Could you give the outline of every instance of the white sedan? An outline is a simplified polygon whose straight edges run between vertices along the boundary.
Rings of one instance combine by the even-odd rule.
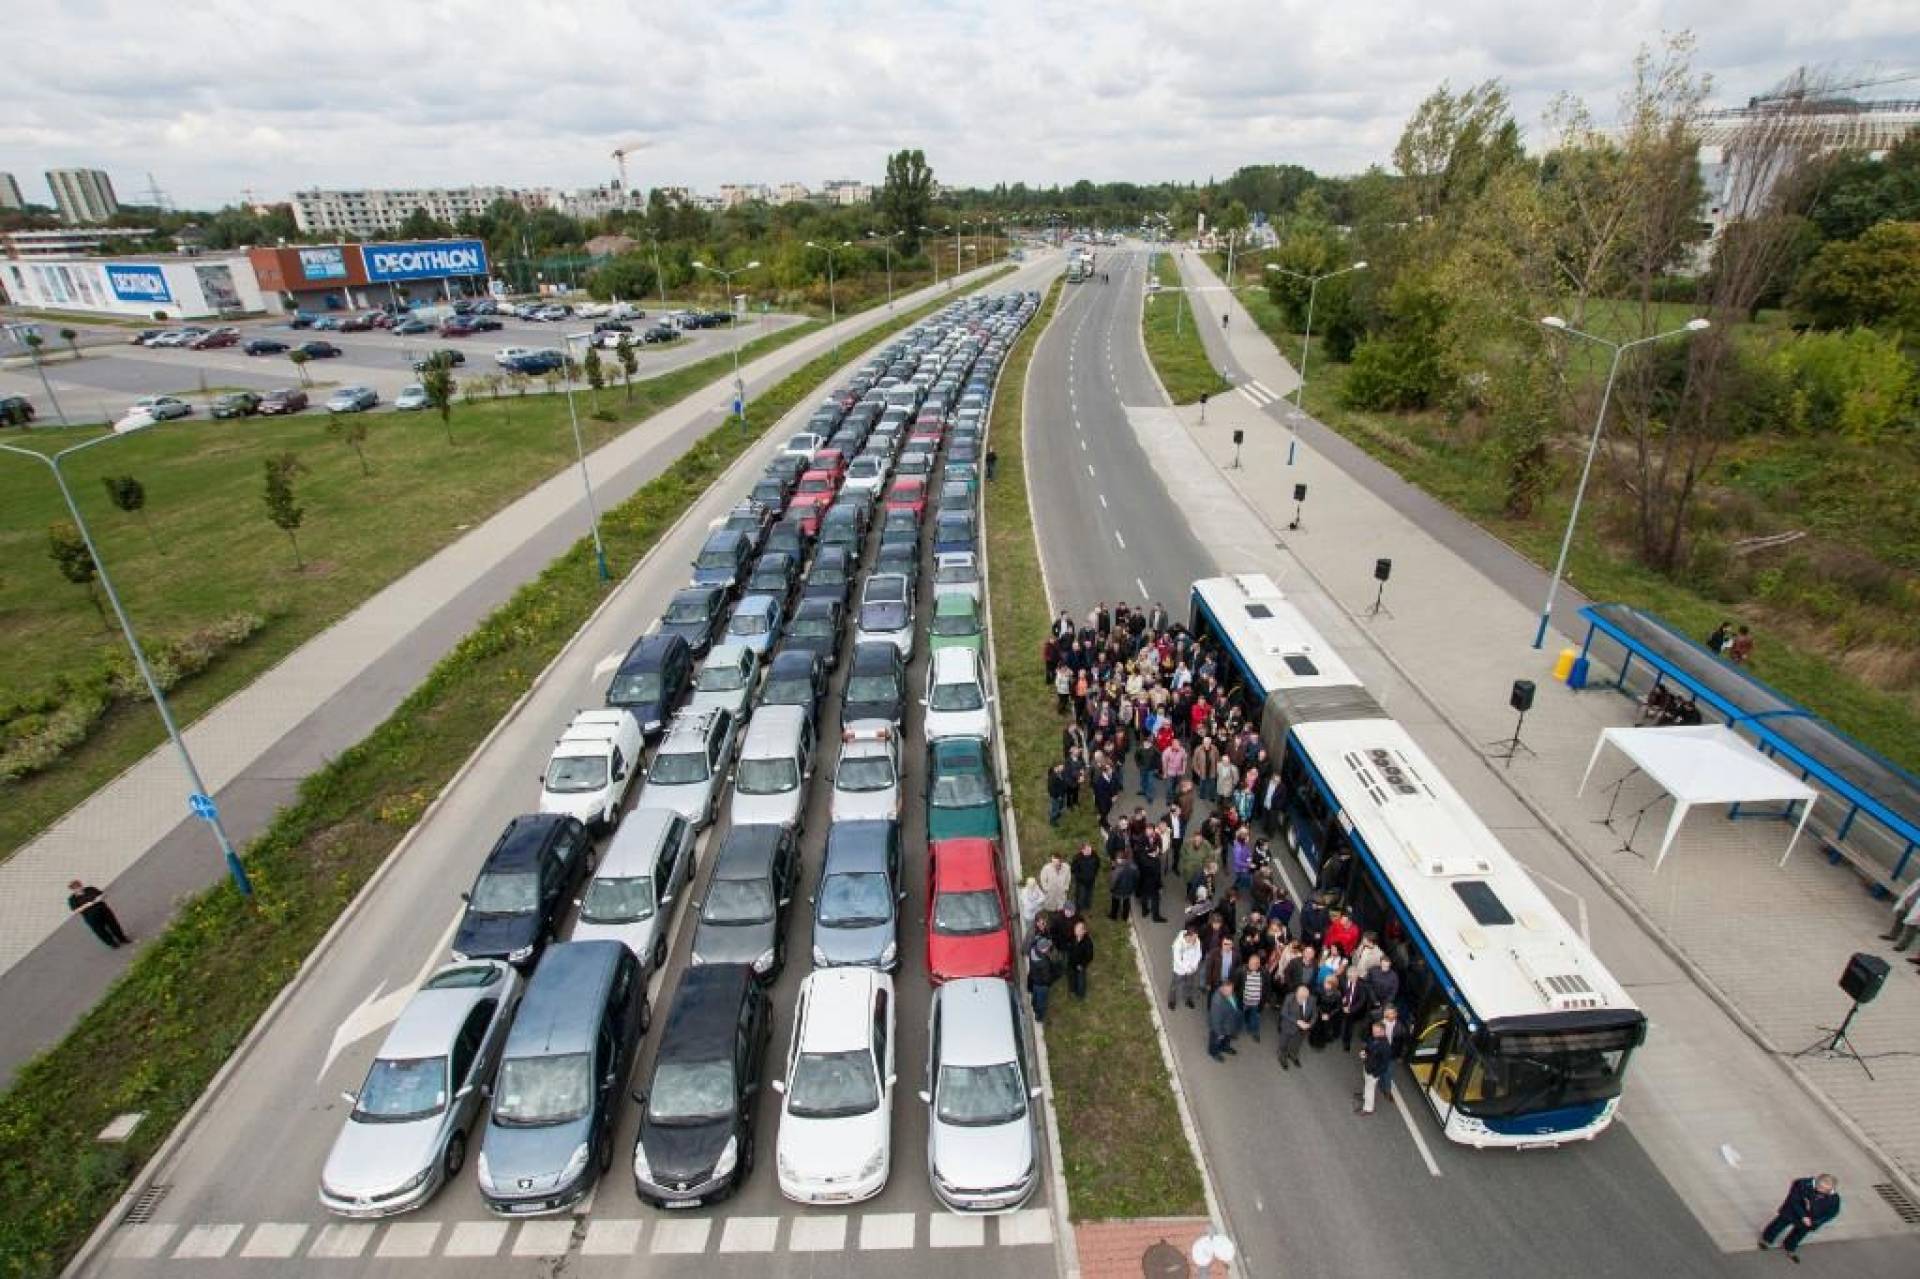
[[[803,982],[796,1006],[794,1030],[784,1077],[771,1085],[783,1098],[777,1145],[778,1182],[783,1195],[800,1203],[850,1203],[872,1198],[885,1187],[890,1171],[890,1120],[895,1074],[895,1007],[893,978],[873,968],[851,966],[817,969]]]

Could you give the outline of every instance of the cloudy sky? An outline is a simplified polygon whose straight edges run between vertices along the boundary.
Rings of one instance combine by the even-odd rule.
[[[14,172],[30,200],[48,201],[43,170],[71,165],[108,169],[123,200],[140,198],[150,172],[175,204],[204,207],[311,186],[592,185],[613,177],[612,148],[645,140],[630,162],[635,183],[712,189],[722,182],[879,178],[887,150],[921,146],[943,182],[1205,179],[1253,162],[1292,162],[1341,173],[1384,161],[1409,110],[1437,83],[1503,79],[1528,125],[1560,90],[1579,94],[1610,119],[1638,44],[1690,29],[1722,103],[1739,104],[1803,63],[1861,76],[1920,70],[1920,4],[1912,0],[1311,0],[1057,3],[1040,0],[886,4],[864,0],[686,4],[588,0],[67,0],[9,6],[0,170]],[[1920,99],[1920,79],[1874,92]]]

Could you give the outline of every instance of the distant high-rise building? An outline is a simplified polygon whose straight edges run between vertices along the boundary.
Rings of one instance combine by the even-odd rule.
[[[822,183],[821,194],[823,200],[828,204],[847,205],[870,203],[874,197],[874,188],[869,184],[851,179],[832,179]]]
[[[24,199],[17,181],[11,173],[0,172],[0,209],[18,210],[24,208]]]
[[[45,174],[61,219],[71,224],[101,223],[110,220],[120,209],[109,175],[105,171],[88,169],[55,169]]]
[[[811,193],[804,183],[794,181],[782,182],[774,191],[773,203],[780,205],[808,202],[811,198]]]
[[[370,236],[396,231],[415,210],[423,210],[437,221],[456,225],[463,217],[483,215],[495,201],[506,200],[532,210],[556,207],[558,194],[545,188],[517,189],[494,185],[446,189],[328,190],[316,189],[294,192],[291,203],[297,229],[304,234]]]

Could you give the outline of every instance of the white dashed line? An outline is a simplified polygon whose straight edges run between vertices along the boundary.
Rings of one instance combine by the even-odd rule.
[[[936,1248],[975,1247],[984,1245],[984,1218],[970,1216],[966,1217],[949,1214],[935,1214],[929,1218],[929,1245]]]
[[[1143,580],[1137,577],[1136,583],[1139,593],[1144,601],[1148,593],[1147,588]]]
[[[788,1250],[792,1252],[814,1252],[839,1251],[845,1248],[847,1217],[839,1215],[816,1217],[795,1217],[789,1235]]]
[[[1398,1111],[1430,1174],[1436,1178],[1443,1176],[1424,1139],[1410,1113],[1408,1104],[1404,1101],[1396,1098],[1387,1103],[1391,1109]]]
[[[172,1255],[176,1259],[210,1260],[224,1257],[236,1241],[244,1227],[240,1224],[204,1224],[194,1226],[181,1238]]]
[[[862,1216],[858,1247],[864,1251],[909,1249],[913,1248],[916,1226],[915,1213],[869,1213]]]
[[[1079,441],[1081,447],[1083,451],[1087,451],[1088,447],[1087,442],[1083,439]]]
[[[295,1255],[308,1230],[305,1224],[268,1222],[259,1224],[237,1255],[249,1259],[287,1259]],[[438,1227],[436,1223],[433,1229],[437,1235]]]
[[[574,1220],[570,1217],[541,1221],[529,1220],[522,1224],[511,1250],[515,1257],[563,1257],[569,1249]]]
[[[729,1218],[726,1223],[719,1244],[719,1251],[723,1253],[767,1253],[773,1251],[778,1232],[780,1219],[776,1217],[751,1216]],[[801,1218],[794,1221],[794,1234],[798,1236],[801,1226],[811,1219]]]
[[[310,1258],[352,1259],[361,1255],[370,1241],[375,1228],[372,1224],[357,1222],[335,1222],[323,1227],[306,1254]]]
[[[1119,531],[1115,530],[1114,534],[1116,541],[1120,549],[1124,550],[1126,545]]]
[[[455,1224],[442,1253],[445,1257],[491,1257],[497,1255],[506,1235],[507,1223],[500,1221],[463,1221]]]
[[[1101,504],[1103,509],[1107,509],[1109,505],[1104,493],[1098,495]]]
[[[651,1251],[656,1254],[696,1255],[704,1252],[714,1219],[705,1217],[663,1219],[654,1231]]]
[[[1095,470],[1090,462],[1087,466],[1087,470],[1090,477],[1095,477]]]
[[[388,1226],[374,1254],[381,1258],[419,1258],[431,1256],[441,1228],[441,1222],[399,1222]],[[258,1239],[257,1231],[254,1240],[249,1242],[248,1249],[252,1248]],[[291,1256],[290,1252],[277,1255]]]
[[[581,1255],[598,1256],[629,1256],[636,1250],[643,1222],[639,1219],[594,1218],[590,1223],[581,1247]]]

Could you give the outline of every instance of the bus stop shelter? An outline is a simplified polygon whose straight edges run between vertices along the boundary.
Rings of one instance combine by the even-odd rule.
[[[1859,742],[1738,666],[1723,660],[1661,618],[1621,603],[1587,605],[1579,613],[1590,625],[1580,654],[1593,666],[1610,666],[1616,673],[1610,686],[1637,698],[1655,683],[1690,694],[1706,719],[1718,718],[1761,753],[1829,799],[1816,826],[1830,859],[1850,861],[1877,894],[1897,893],[1920,874],[1920,778]],[[1737,803],[1730,817],[1763,815],[1794,820],[1792,803],[1781,810],[1747,814]]]

